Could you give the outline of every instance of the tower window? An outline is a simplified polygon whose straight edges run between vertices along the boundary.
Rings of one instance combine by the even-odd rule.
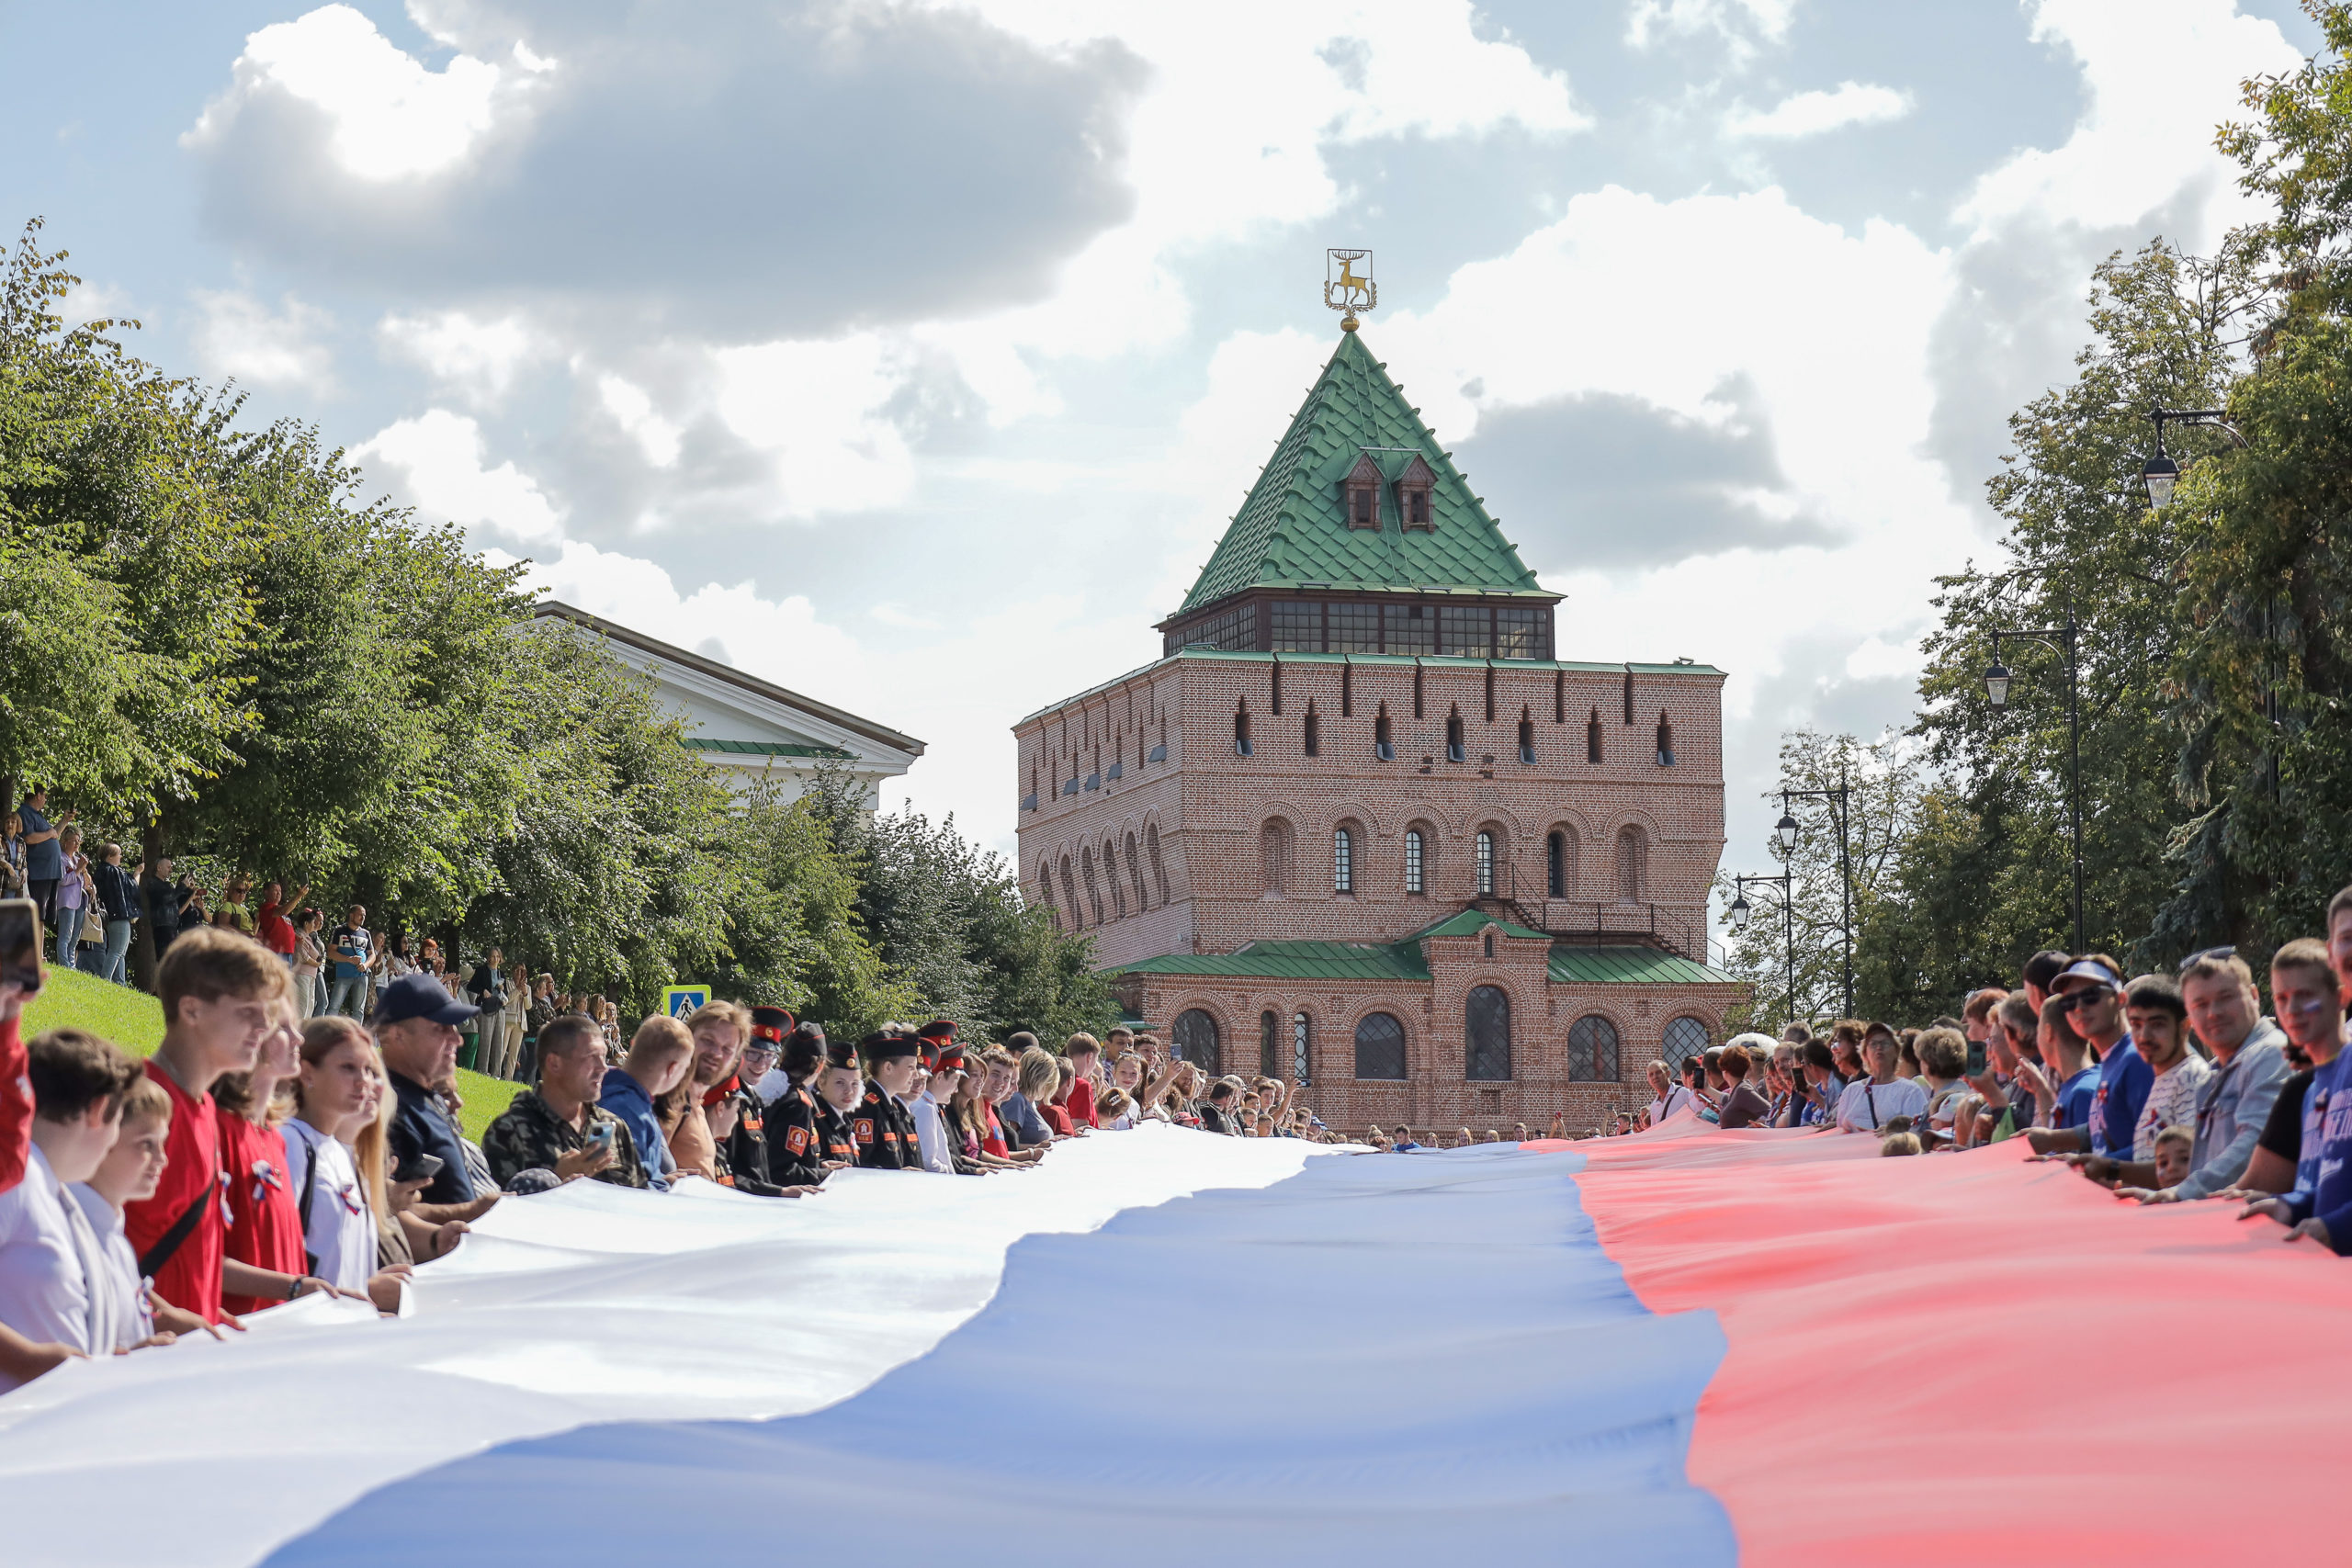
[[[1319,716],[1311,700],[1304,720],[1303,745],[1304,754],[1308,757],[1319,756]]]
[[[1429,606],[1416,604],[1386,605],[1384,619],[1386,653],[1393,655],[1426,655],[1435,652],[1436,619],[1434,613]]]
[[[1253,755],[1250,717],[1245,705],[1238,709],[1234,723],[1234,748],[1237,754],[1245,757]]]
[[[1310,1082],[1311,1053],[1311,1021],[1305,1011],[1294,1013],[1292,1023],[1292,1077],[1295,1083],[1303,1087]]]
[[[1350,525],[1351,528],[1374,530],[1379,526],[1376,512],[1376,491],[1369,485],[1351,485],[1347,492]]]
[[[1534,726],[1532,717],[1523,712],[1519,727],[1519,743],[1520,759],[1522,763],[1531,765],[1535,762]]]
[[[1603,728],[1595,707],[1592,712],[1588,727],[1587,739],[1588,763],[1598,764],[1603,761]]]
[[[1554,900],[1566,897],[1566,861],[1565,837],[1561,831],[1555,829],[1546,837],[1546,896]]]
[[[1464,761],[1465,754],[1463,721],[1456,710],[1448,716],[1446,727],[1446,751],[1448,761],[1456,763]]]
[[[1405,526],[1428,530],[1430,526],[1428,490],[1416,488],[1406,491],[1406,511]]]
[[[1351,894],[1353,890],[1352,863],[1352,835],[1350,829],[1341,828],[1335,830],[1333,840],[1334,865],[1333,879],[1334,892],[1341,894]]]
[[[1491,831],[1481,830],[1476,836],[1476,883],[1479,896],[1491,896],[1494,892],[1495,868],[1495,837]]]
[[[1262,1010],[1260,1019],[1261,1041],[1261,1073],[1267,1077],[1276,1076],[1280,1066],[1279,1035],[1279,1018],[1273,1010]]]
[[[1395,756],[1390,718],[1385,710],[1385,701],[1380,706],[1375,717],[1375,755],[1378,760],[1385,761],[1394,760]]]
[[[1417,829],[1408,830],[1405,838],[1405,890],[1408,895],[1420,895],[1425,893],[1425,840],[1422,832]]]
[[[1657,761],[1658,766],[1668,767],[1675,765],[1672,726],[1662,711],[1657,721],[1656,739]]]

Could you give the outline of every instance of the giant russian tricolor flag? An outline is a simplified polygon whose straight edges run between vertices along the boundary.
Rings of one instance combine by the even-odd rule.
[[[416,1314],[387,1322],[307,1302],[262,1315],[248,1337],[68,1368],[0,1401],[0,1560],[9,1564],[501,1564],[960,1560],[1037,1564],[1559,1561],[1667,1564],[2346,1560],[2329,1499],[2351,1428],[2347,1264],[2215,1204],[2140,1210],[2010,1145],[1969,1155],[1883,1160],[1871,1139],[1685,1127],[1637,1138],[1377,1156],[1151,1127],[1065,1145],[1037,1171],[976,1180],[851,1171],[799,1203],[693,1187],[665,1198],[584,1183],[501,1205],[455,1256],[421,1270]]]

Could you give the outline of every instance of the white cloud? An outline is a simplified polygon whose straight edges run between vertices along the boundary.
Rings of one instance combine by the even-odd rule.
[[[349,6],[335,3],[249,34],[228,91],[208,106],[182,143],[198,147],[222,134],[228,123],[254,100],[278,94],[323,116],[330,124],[329,150],[344,170],[364,180],[388,182],[434,175],[465,160],[493,123],[503,88],[526,82],[552,62],[518,61],[516,72],[459,53],[440,72],[432,71],[379,34],[368,17]]]
[[[1881,85],[1849,81],[1831,91],[1815,90],[1792,95],[1766,112],[1735,114],[1726,127],[1735,138],[1800,139],[1850,126],[1879,123],[1903,118],[1913,107],[1909,95]]]
[[[511,460],[485,468],[485,441],[473,418],[435,408],[420,416],[397,421],[352,451],[354,459],[396,471],[405,498],[429,518],[495,534],[527,545],[559,537],[562,514],[531,477],[520,471]]]
[[[1634,48],[1648,48],[1668,36],[1685,37],[1712,34],[1732,44],[1736,54],[1746,56],[1757,42],[1778,43],[1785,39],[1795,10],[1795,0],[1635,0],[1629,10],[1625,40]]]
[[[332,354],[319,337],[333,327],[332,316],[287,294],[276,311],[243,292],[197,290],[194,295],[199,313],[191,335],[198,354],[211,373],[262,386],[297,388],[322,394],[331,389]]]
[[[645,389],[619,376],[606,372],[598,378],[597,386],[603,407],[637,443],[649,462],[658,468],[673,467],[678,460],[682,446],[681,427],[662,416]]]
[[[2232,0],[2148,0],[2120,7],[2098,0],[2043,0],[2034,10],[2033,37],[2064,49],[2080,62],[2087,104],[2081,118],[2062,147],[2024,150],[1982,177],[1957,214],[1984,238],[2007,221],[2023,217],[2048,223],[2109,228],[2137,222],[2188,190],[2202,190],[2199,217],[2205,232],[2175,236],[2194,248],[2208,245],[2223,229],[2256,215],[2255,205],[2233,186],[2235,169],[2212,146],[2215,125],[2243,116],[2238,83],[2250,76],[2295,69],[2302,57],[2268,20],[2238,15]]]
[[[519,316],[479,318],[458,310],[413,315],[388,314],[379,322],[378,334],[386,353],[424,367],[447,388],[458,392],[478,407],[492,406],[503,400],[520,370],[528,363],[550,355],[551,346]]]
[[[774,490],[784,515],[806,519],[824,512],[868,510],[899,502],[912,491],[915,477],[913,457],[904,433],[887,410],[912,372],[903,355],[872,333],[823,342],[784,342],[717,351],[712,356],[719,378],[714,409],[728,430],[770,456]]]

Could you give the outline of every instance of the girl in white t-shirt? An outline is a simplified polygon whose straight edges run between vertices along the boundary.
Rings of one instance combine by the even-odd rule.
[[[296,1113],[282,1125],[312,1274],[344,1290],[365,1292],[376,1269],[378,1236],[370,1193],[363,1184],[350,1143],[376,1121],[379,1099],[372,1043],[364,1029],[349,1019],[329,1017],[311,1020],[303,1031],[300,1074],[295,1089]]]

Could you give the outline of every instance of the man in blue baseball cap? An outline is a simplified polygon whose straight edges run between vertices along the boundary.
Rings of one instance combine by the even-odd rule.
[[[2091,1114],[2086,1127],[2052,1131],[2036,1128],[2030,1133],[2030,1144],[2036,1154],[2074,1153],[2129,1159],[2136,1126],[2156,1077],[2127,1032],[2122,1000],[2124,983],[2115,961],[2102,953],[2077,957],[2051,982],[2051,994],[2066,1004],[2074,1030],[2086,1043],[2098,1066]]]
[[[478,1195],[469,1174],[462,1142],[442,1096],[454,1089],[458,1024],[476,1018],[479,1009],[451,995],[429,974],[416,973],[399,977],[381,989],[371,1022],[398,1107],[389,1137],[394,1163],[407,1164],[430,1155],[443,1163],[420,1199],[429,1205],[487,1205],[497,1194]]]

